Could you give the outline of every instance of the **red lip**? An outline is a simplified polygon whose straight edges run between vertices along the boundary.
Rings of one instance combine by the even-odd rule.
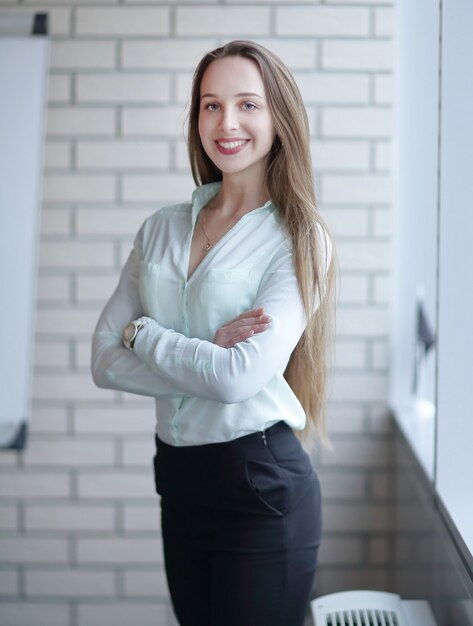
[[[239,152],[248,144],[250,140],[245,138],[220,138],[215,141],[216,146],[220,153],[227,155],[235,154]],[[244,142],[240,145],[232,148],[225,148],[218,142],[225,143],[241,142],[242,140]]]

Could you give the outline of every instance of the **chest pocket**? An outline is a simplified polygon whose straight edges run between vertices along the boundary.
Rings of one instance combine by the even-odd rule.
[[[209,332],[215,332],[218,328],[227,323],[243,312],[252,308],[257,292],[257,282],[250,271],[246,270],[216,268],[208,271],[200,282],[196,300],[198,304],[198,315],[207,320]]]
[[[160,265],[143,261],[140,266],[139,287],[140,298],[144,313],[157,321],[166,328],[180,329],[179,316],[180,292],[179,282],[171,276],[167,275],[161,270]]]

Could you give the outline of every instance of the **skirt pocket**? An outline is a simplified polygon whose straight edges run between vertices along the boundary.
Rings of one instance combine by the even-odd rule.
[[[284,470],[275,464],[263,461],[248,459],[245,465],[246,480],[251,493],[260,507],[262,512],[269,514],[280,516],[284,516],[288,510],[289,488],[288,481],[286,476]]]

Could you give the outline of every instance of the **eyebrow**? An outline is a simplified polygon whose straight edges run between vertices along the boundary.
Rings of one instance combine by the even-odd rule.
[[[256,93],[248,92],[242,92],[237,94],[236,93],[236,97],[256,97],[262,99],[264,98],[260,95]],[[218,98],[217,94],[210,93],[206,93],[201,96],[201,99],[208,97],[211,98]]]

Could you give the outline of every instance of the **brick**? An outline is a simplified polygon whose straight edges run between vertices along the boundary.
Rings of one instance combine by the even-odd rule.
[[[367,374],[363,373],[353,372],[349,374],[337,373],[333,387],[331,397],[336,400],[341,399],[345,401],[361,402],[386,401],[388,394],[388,382],[386,374],[372,373]]]
[[[331,405],[328,422],[328,426],[331,433],[347,434],[360,433],[364,432],[365,415],[362,408],[351,403],[346,406],[342,405],[338,406]]]
[[[321,65],[324,69],[333,70],[339,69],[344,70],[352,69],[357,71],[368,70],[391,70],[393,65],[394,58],[393,47],[391,41],[385,41],[367,40],[363,41],[351,40],[329,40],[322,42],[322,61]]]
[[[397,16],[393,7],[376,7],[374,11],[374,15],[375,35],[379,37],[394,37],[396,33],[397,21]]]
[[[380,141],[375,143],[375,168],[378,170],[383,170],[388,171],[391,169],[393,161],[392,148],[392,143],[385,141]]]
[[[150,532],[156,532],[160,527],[160,515],[159,502],[154,505],[141,506],[125,504],[124,511],[124,528],[126,532],[141,532],[145,531]]]
[[[191,177],[188,152],[186,144],[180,141],[175,143],[175,157],[176,159],[175,166],[177,170],[180,170],[180,173],[186,173],[186,175]]]
[[[67,7],[56,7],[46,6],[48,7],[43,9],[48,11],[48,35],[55,36],[60,35],[58,36],[68,35],[70,32],[70,16],[71,10]],[[26,0],[22,5],[13,3],[6,0],[2,0],[1,5],[11,5],[9,6],[2,6],[1,12],[6,16],[12,11],[16,15],[24,15],[31,17],[32,11],[31,7],[21,6],[30,2],[37,2],[37,0]],[[35,9],[39,11],[41,10],[41,6],[36,5]]]
[[[188,70],[196,66],[201,57],[210,50],[218,46],[216,38],[204,40],[200,39],[171,39],[157,40],[153,39],[149,41],[124,41],[122,45],[122,66],[126,69],[146,69]]]
[[[114,252],[112,243],[90,243],[75,241],[66,242],[42,242],[40,249],[40,267],[65,270],[89,268],[112,268],[114,263]]]
[[[384,591],[391,588],[392,574],[392,567],[385,568],[378,566],[370,568],[366,566],[362,568],[358,565],[351,566],[341,565],[336,566],[328,566],[319,570],[317,581],[317,590],[318,594],[323,595],[351,589],[366,589]],[[401,591],[401,596],[405,596]]]
[[[243,11],[238,7],[210,6],[212,7],[176,7],[176,31],[178,35],[205,35],[214,36],[217,24],[219,37],[233,35],[242,38],[250,36],[270,34],[270,9],[265,7],[248,7]]]
[[[306,35],[327,37],[334,36],[369,36],[369,10],[365,8],[345,8],[292,6],[290,7],[277,7],[276,12],[276,34],[281,35]]]
[[[4,598],[6,596],[14,596],[19,594],[19,573],[15,570],[0,570],[0,597]]]
[[[347,241],[339,242],[337,249],[341,266],[351,271],[356,270],[379,270],[389,270],[391,266],[391,247],[389,242],[381,242],[368,240],[366,241]]]
[[[327,221],[332,232],[336,238],[341,237],[360,238],[367,237],[369,228],[369,215],[367,211],[362,209],[331,209],[324,212],[324,217]],[[342,289],[345,291],[345,284]]]
[[[324,136],[363,137],[384,137],[389,138],[392,132],[392,112],[390,108],[370,107],[348,107],[330,108],[326,108],[323,113],[322,131]]]
[[[70,211],[66,208],[57,209],[45,208],[43,207],[41,214],[41,235],[68,235],[70,232]]]
[[[86,441],[62,440],[60,441],[48,439],[50,440],[33,440],[23,455],[25,467],[38,466],[109,466],[114,464],[114,447],[112,442],[84,440]]]
[[[370,163],[370,147],[368,141],[330,141],[316,140],[311,143],[312,160],[316,171],[343,170],[361,171],[369,169]]]
[[[115,132],[115,111],[111,108],[79,107],[57,107],[48,109],[47,126],[47,131],[49,136],[65,136],[69,137],[82,136],[112,136]]]
[[[47,202],[84,202],[113,201],[115,197],[115,178],[111,175],[53,175],[49,174],[44,177],[43,192],[43,200]]]
[[[147,471],[99,471],[94,473],[82,471],[79,475],[78,480],[78,489],[81,498],[87,498],[114,499],[127,498],[131,499],[140,498],[147,498],[151,499],[155,497],[154,486],[154,480],[152,476],[152,462],[150,457]]]
[[[12,498],[16,500],[31,498],[44,498],[69,497],[69,477],[67,473],[61,472],[40,472],[36,471],[32,472],[21,470],[16,471],[12,470],[2,470],[0,477],[0,497],[5,498]]]
[[[17,529],[17,510],[16,506],[8,505],[2,505],[0,508],[0,531],[9,531]],[[0,594],[1,592],[1,584],[0,586]]]
[[[378,472],[371,477],[371,496],[373,499],[384,500],[394,497],[393,488],[393,479],[391,475]]]
[[[116,74],[103,74],[99,73],[87,74],[78,74],[76,80],[78,102],[99,102],[116,104],[123,103],[156,103],[169,101],[170,93],[170,77],[165,75],[146,73],[123,73]]]
[[[386,405],[386,402],[379,405],[373,403],[369,409],[368,432],[372,433],[376,435],[389,436],[393,436],[393,420],[390,411]]]
[[[340,467],[363,468],[389,467],[392,463],[392,459],[390,442],[386,440],[372,440],[351,438],[348,442],[340,439],[332,441],[333,451],[322,450],[322,460],[325,465]]]
[[[82,341],[76,341],[75,350],[75,358],[74,367],[76,368],[88,370],[90,369],[91,359],[91,342],[86,340]]]
[[[2,601],[2,609],[0,612],[0,626],[69,626],[71,623],[69,618],[70,614],[69,606],[65,603],[55,601],[50,603],[44,602],[31,602],[24,599],[18,602]]]
[[[82,598],[94,597],[101,598],[112,597],[115,593],[115,574],[109,571],[62,569],[54,570],[44,568],[26,572],[25,581],[26,597],[40,596],[44,597],[51,596],[55,597]]]
[[[336,345],[336,355],[335,360],[337,368],[362,369],[366,367],[366,349],[363,341],[339,340]]]
[[[44,157],[44,166],[46,170],[55,169],[69,169],[71,166],[71,153],[70,144],[67,142],[54,142],[48,141],[46,143]]]
[[[48,19],[48,34],[52,37],[70,35],[71,10],[69,7],[47,7]],[[15,7],[15,12],[22,9],[22,7]]]
[[[76,229],[78,235],[89,235],[134,236],[147,217],[155,212],[149,209],[129,208],[110,209],[92,208],[79,209],[76,213]]]
[[[38,334],[45,333],[43,334],[65,335],[74,338],[79,334],[84,334],[90,338],[95,326],[98,318],[99,312],[94,310],[70,309],[38,309],[36,317],[36,330]]]
[[[66,563],[68,558],[67,539],[32,538],[22,535],[13,535],[0,537],[0,561],[5,564],[19,564]]]
[[[327,4],[331,4],[335,5],[340,4],[347,5],[351,4],[355,4],[359,5],[361,3],[360,0],[323,0]],[[364,5],[376,4],[375,5],[385,4],[388,5],[392,4],[392,0],[361,0]]]
[[[136,564],[149,564],[154,563],[158,564],[163,562],[161,541],[157,535],[147,538],[85,539],[79,538],[77,544],[77,550],[78,562],[81,564],[117,564],[121,566]]]
[[[106,300],[113,292],[117,285],[119,276],[115,271],[113,274],[99,275],[95,276],[83,275],[78,275],[76,279],[76,297],[79,303],[92,302],[97,302],[105,305]],[[88,345],[89,352],[90,354],[90,345]]]
[[[69,401],[98,400],[106,400],[112,397],[114,392],[96,387],[93,382],[91,375],[88,371],[87,373],[53,374],[48,375],[38,374],[34,377],[33,393],[33,397],[36,401],[40,400]],[[71,329],[70,334],[75,334]]]
[[[325,538],[322,542],[319,555],[321,567],[328,564],[361,564],[363,556],[363,547],[361,539],[357,538],[338,537],[336,538]]]
[[[67,369],[69,362],[69,345],[65,342],[53,342],[49,341],[47,342],[37,342],[34,351],[34,362],[36,367],[60,367]]]
[[[363,472],[356,472],[352,470],[349,472],[342,471],[336,467],[332,468],[325,467],[318,470],[318,474],[322,490],[323,498],[333,500],[354,500],[359,501],[366,497],[366,479]]]
[[[374,99],[376,104],[387,104],[389,105],[393,103],[395,98],[394,88],[394,84],[393,75],[382,74],[375,76],[375,94]]]
[[[31,420],[29,425],[31,433],[54,433],[61,434],[66,432],[67,422],[67,413],[65,408],[43,408],[33,407]]]
[[[180,73],[175,76],[176,90],[176,101],[181,104],[185,105],[189,102],[191,91],[192,77],[192,73]]]
[[[54,70],[61,69],[98,69],[113,68],[115,65],[115,42],[77,41],[62,41],[52,40],[51,47],[50,67]]]
[[[376,369],[383,370],[387,369],[389,366],[389,348],[386,342],[376,341],[378,342],[373,342],[372,349],[372,367]]]
[[[363,273],[359,273],[345,272],[341,281],[341,292],[339,302],[344,304],[359,304],[366,305],[369,301],[369,279],[367,275]]]
[[[393,523],[393,512],[391,507],[384,505],[378,505],[363,503],[351,503],[347,502],[342,504],[326,502],[324,506],[325,526],[331,532],[346,532],[350,533],[361,532],[369,532],[391,530]]]
[[[134,597],[141,598],[145,597],[154,598],[169,598],[169,592],[167,584],[165,570],[156,568],[150,571],[146,570],[130,571],[124,573],[124,595],[127,597]]]
[[[79,141],[77,145],[77,167],[83,169],[97,168],[111,170],[124,169],[128,170],[139,169],[152,169],[169,167],[169,151],[166,142],[146,141],[120,141],[93,142]]]
[[[40,275],[38,278],[38,287],[37,298],[40,303],[63,303],[68,302],[70,294],[70,284],[69,286],[70,278],[67,276],[52,276]]]
[[[70,76],[62,75],[57,75],[51,74],[48,78],[48,103],[61,103],[68,102],[71,97],[71,80]]]
[[[315,69],[318,59],[316,42],[311,38],[305,39],[299,38],[295,40],[280,39],[274,38],[269,39],[261,38],[255,41],[266,47],[278,56],[288,67],[292,71],[302,69]]]
[[[123,461],[125,466],[142,466],[149,467],[153,456],[155,452],[155,443],[153,437],[149,437],[143,441],[124,441],[123,448]]]
[[[185,120],[185,111],[183,107],[179,106],[165,106],[161,107],[124,107],[122,115],[122,128],[124,136],[152,136],[179,137],[183,139]]]
[[[337,319],[337,331],[339,337],[351,336],[352,337],[365,337],[380,336],[387,337],[389,330],[389,312],[387,308],[375,307],[352,307],[344,306],[338,308]]]
[[[95,532],[106,531],[113,531],[115,527],[115,512],[111,505],[92,506],[81,503],[55,504],[48,503],[50,504],[30,505],[26,504],[25,511],[25,527],[27,531],[60,531],[68,533],[76,531],[91,531]]]
[[[195,186],[191,177],[174,174],[163,175],[159,174],[149,176],[141,175],[124,175],[123,179],[123,197],[125,202],[154,201],[170,203],[186,201],[190,201],[191,196]]]
[[[156,419],[154,413],[154,409],[151,401],[148,407],[140,408],[125,408],[121,406],[105,408],[84,409],[78,408],[75,411],[74,422],[74,431],[83,434],[148,434],[153,438]]]
[[[156,36],[169,34],[170,20],[169,9],[162,7],[116,7],[110,8],[106,7],[80,8],[76,8],[76,34],[83,35],[123,35],[127,36],[138,35],[145,35]]]
[[[305,103],[308,104],[343,104],[343,112],[351,104],[361,104],[368,103],[370,99],[369,77],[362,74],[332,73],[308,72],[304,73],[296,72],[294,76],[298,85]],[[348,137],[348,132],[342,134]]]
[[[137,602],[129,603],[121,602],[93,604],[88,604],[84,602],[79,605],[78,610],[78,626],[97,626],[97,624],[113,624],[117,626],[148,626],[156,624],[164,625],[168,623],[168,607],[167,603],[148,602]]]
[[[374,286],[374,302],[377,304],[388,304],[391,300],[391,280],[389,275],[384,275],[380,274],[382,275],[375,276],[373,280]]]
[[[348,204],[353,205],[359,203],[363,204],[367,203],[390,204],[391,200],[391,186],[392,182],[390,176],[386,175],[340,175],[324,174],[322,193],[319,193],[319,198],[322,203]]]

